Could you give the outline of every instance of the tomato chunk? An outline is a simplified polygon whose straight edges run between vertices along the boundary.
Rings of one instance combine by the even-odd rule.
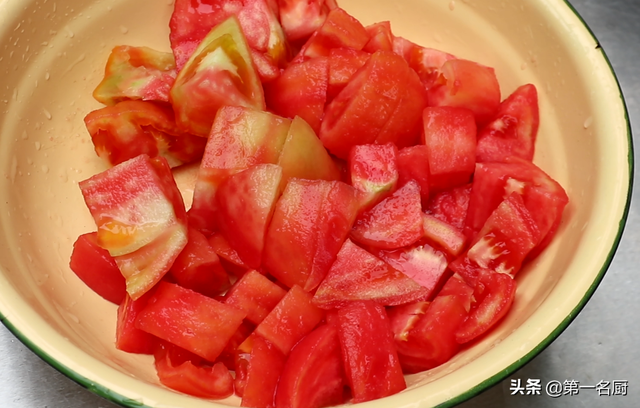
[[[395,190],[399,177],[397,165],[398,150],[392,142],[384,145],[357,145],[352,148],[348,160],[351,179],[351,185],[362,193],[361,206],[366,209],[372,207]]]
[[[426,106],[426,98],[421,84],[416,74],[401,57],[392,52],[378,51],[372,55],[362,68],[356,72],[347,85],[327,106],[319,134],[320,139],[330,152],[340,158],[346,159],[352,147],[361,144],[382,144],[393,142],[399,148],[414,144],[419,135],[422,111]]]
[[[258,336],[254,340],[247,367],[246,380],[242,394],[241,407],[265,408],[274,407],[275,396],[281,374],[285,365],[285,355],[274,345]]]
[[[353,395],[353,403],[364,402],[394,394],[406,388],[406,384],[394,344],[389,320],[386,314],[384,307],[372,301],[357,301],[349,304],[337,311],[338,331],[347,379]]]
[[[329,11],[337,7],[335,0],[279,0],[278,2],[280,11],[279,15],[283,30],[290,41],[297,41],[306,39],[322,26],[326,19]]]
[[[141,311],[136,322],[136,327],[183,348],[197,355],[210,362],[214,362],[241,324],[245,316],[244,312],[196,292],[168,282],[161,282],[152,296],[149,300],[145,309]]]
[[[153,354],[159,342],[158,338],[136,327],[135,323],[140,313],[146,306],[152,293],[148,292],[140,298],[134,301],[128,294],[119,306],[117,314],[116,339],[115,344],[116,348],[125,352],[143,354]]]
[[[206,142],[203,138],[184,133],[176,126],[173,112],[170,108],[149,102],[137,101],[124,101],[112,106],[105,107],[91,112],[83,119],[91,136],[97,155],[111,165],[116,165],[144,153],[152,157],[161,156],[168,160],[170,166],[174,167],[199,160],[202,156]]]
[[[354,244],[351,240],[347,239],[344,243],[325,279],[318,288],[313,298],[313,303],[324,309],[340,308],[353,301],[360,300],[372,300],[382,305],[396,305],[422,299],[427,298],[429,291],[401,272],[395,269],[374,255]]]
[[[113,303],[118,304],[122,303],[126,295],[126,283],[115,261],[108,251],[97,245],[97,232],[92,232],[80,235],[74,244],[69,265],[71,269],[86,285],[103,298]]]
[[[325,324],[315,329],[294,346],[285,364],[277,389],[275,403],[275,408],[319,408],[343,403],[343,375],[342,360],[337,330],[333,325]]]
[[[255,324],[259,324],[280,301],[286,295],[286,291],[255,270],[251,270],[244,275],[234,285],[225,296],[225,303],[238,309],[246,312],[248,320]]]
[[[398,150],[397,164],[398,170],[398,185],[403,186],[412,179],[419,185],[420,189],[421,202],[424,206],[428,202],[430,195],[430,190],[429,148],[425,145],[415,145]]]
[[[413,244],[423,236],[423,231],[420,188],[416,182],[412,180],[375,206],[358,217],[351,232],[352,239],[359,243],[383,249],[394,249]]]
[[[135,47],[122,45],[114,47],[107,61],[104,78],[96,88],[93,93],[94,98],[101,103],[110,106],[125,100],[137,100],[169,102],[169,92],[175,80],[177,74],[175,66],[174,54],[156,51],[147,47]]]

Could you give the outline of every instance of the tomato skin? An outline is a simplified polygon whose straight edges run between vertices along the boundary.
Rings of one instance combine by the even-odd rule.
[[[245,316],[244,312],[188,289],[166,282],[160,282],[155,292],[149,300],[145,309],[140,313],[136,322],[136,327],[183,348],[197,355],[210,362],[215,361],[241,324]]]
[[[86,285],[103,298],[115,304],[120,304],[124,301],[126,294],[126,282],[119,269],[115,261],[108,251],[100,247],[97,242],[97,232],[91,232],[79,236],[74,243],[69,265],[71,269]]]
[[[168,107],[144,101],[124,101],[112,106],[108,106],[91,112],[85,116],[84,121],[92,139],[97,155],[111,165],[116,165],[144,153],[151,157],[162,156],[166,158],[172,168],[177,166],[199,160],[202,156],[206,142],[204,139],[185,133],[178,129],[175,123],[173,111]]]
[[[460,59],[452,59],[445,62],[441,68],[441,76],[438,80],[438,84],[429,89],[429,106],[442,106],[463,107],[472,110],[479,128],[492,119],[498,110],[501,101],[500,88],[493,68],[487,67],[472,61]]]
[[[318,408],[340,404],[343,400],[343,375],[342,360],[337,328],[330,324],[325,324],[318,327],[299,341],[293,348],[285,363],[276,393],[275,408]]]
[[[233,394],[233,378],[226,366],[222,363],[216,363],[211,366],[204,366],[197,358],[195,363],[192,359],[185,359],[180,355],[182,351],[176,351],[178,348],[172,345],[165,345],[157,350],[155,354],[155,364],[157,373],[161,383],[170,388],[191,395],[202,398],[211,399],[223,399]]]
[[[419,135],[422,112],[427,103],[425,94],[416,73],[411,70],[404,59],[392,52],[378,51],[372,55],[362,68],[355,73],[345,88],[327,105],[319,136],[326,148],[337,157],[346,159],[353,145],[395,143],[398,148],[414,144]]]
[[[174,57],[171,53],[160,52],[146,47],[123,46],[114,46],[107,61],[104,78],[93,92],[94,99],[106,105],[111,106],[124,100],[138,100],[168,102],[170,89],[174,82],[177,74]]]
[[[534,155],[536,138],[539,125],[539,113],[537,91],[533,84],[527,84],[518,88],[505,100],[501,104],[495,118],[479,131],[478,138],[477,161],[482,162],[489,162],[504,161],[507,157],[514,156],[527,160],[532,160]]]
[[[341,308],[353,301],[362,300],[372,300],[384,306],[389,306],[407,303],[412,301],[426,299],[429,294],[428,290],[401,272],[395,269],[371,253],[355,245],[351,240],[346,239],[325,279],[320,284],[313,298],[314,304],[324,309]]]
[[[350,235],[353,240],[359,243],[383,249],[394,249],[410,245],[418,241],[423,235],[423,226],[421,206],[420,187],[415,181],[411,180],[375,206],[357,218]]]
[[[338,334],[340,341],[346,376],[353,395],[353,402],[358,403],[380,398],[394,394],[406,388],[405,382],[397,353],[395,349],[389,320],[385,311],[384,307],[372,301],[355,301],[337,310],[338,320]]]

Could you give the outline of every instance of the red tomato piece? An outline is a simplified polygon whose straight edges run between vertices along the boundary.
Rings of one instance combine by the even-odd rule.
[[[294,345],[315,328],[324,317],[324,312],[312,303],[310,295],[298,286],[293,286],[276,306],[257,327],[254,333],[251,337],[260,336],[275,345],[283,354],[288,355]]]
[[[352,186],[362,193],[361,206],[364,210],[372,207],[395,190],[399,177],[397,165],[398,150],[392,142],[384,145],[357,145],[352,147],[348,160]]]
[[[324,309],[340,308],[353,301],[360,300],[372,300],[384,306],[401,304],[427,298],[429,292],[413,280],[369,252],[359,247],[347,238],[340,250],[326,277],[319,286],[313,298],[313,303]]]
[[[181,196],[166,160],[160,157],[150,158],[146,155],[140,155],[79,183],[85,201],[98,227],[97,244],[108,251],[114,258],[127,284],[127,292],[135,300],[152,287],[165,275],[187,242],[187,220],[183,202]]]
[[[361,50],[368,41],[369,36],[365,28],[357,19],[350,15],[344,10],[340,8],[334,8],[328,13],[327,17],[321,27],[313,33],[294,59],[292,63],[297,63],[309,59],[321,56],[328,56],[331,48],[348,48],[357,50]]]
[[[453,55],[439,50],[420,46],[404,38],[393,36],[393,51],[402,56],[407,61],[409,65],[418,75],[426,90],[436,85],[441,72],[442,67],[446,61],[457,58]]]
[[[275,408],[319,408],[343,403],[343,373],[341,352],[336,326],[325,324],[315,329],[298,342],[293,348],[286,361],[276,392]]]
[[[445,62],[441,68],[441,75],[438,79],[436,85],[429,89],[429,106],[442,106],[463,107],[472,110],[479,127],[485,124],[494,117],[499,107],[501,99],[499,85],[493,68],[487,67],[472,61],[460,59],[453,59]]]
[[[438,247],[443,249],[448,255],[455,257],[459,255],[464,249],[466,242],[466,237],[462,232],[451,225],[429,214],[424,213],[422,214],[423,222],[423,229],[425,238],[430,242]]]
[[[225,365],[219,362],[212,366],[195,363],[188,359],[183,361],[179,356],[176,356],[177,351],[171,351],[176,346],[166,346],[170,348],[161,348],[155,355],[155,365],[160,382],[164,385],[172,389],[191,395],[202,398],[211,399],[223,399],[233,394],[233,378]]]
[[[125,100],[137,100],[169,102],[169,92],[175,80],[177,74],[175,66],[175,60],[172,53],[159,52],[147,47],[135,47],[123,45],[114,47],[107,61],[104,78],[92,93],[97,101],[110,106]]]
[[[211,297],[221,294],[230,287],[230,282],[229,277],[223,268],[218,257],[205,236],[194,228],[189,227],[188,232],[188,242],[173,264],[170,271],[171,274],[179,285]]]
[[[503,162],[507,157],[514,156],[531,161],[534,155],[536,138],[539,124],[539,113],[537,91],[533,84],[527,84],[518,88],[505,100],[501,104],[495,118],[479,131],[478,136],[477,159],[480,162]]]
[[[337,157],[345,159],[354,145],[365,144],[382,144],[393,142],[399,148],[414,144],[419,135],[422,112],[426,105],[426,98],[421,84],[416,74],[401,57],[392,52],[378,51],[372,55],[362,68],[355,73],[345,88],[327,105],[319,136],[326,148]]]
[[[136,327],[183,348],[197,355],[210,362],[214,362],[224,349],[226,345],[240,326],[245,316],[244,312],[191,290],[166,282],[161,282],[145,307],[140,313],[136,322]]]
[[[443,253],[426,244],[388,251],[384,250],[376,252],[376,255],[387,263],[392,267],[403,273],[427,290],[425,298],[429,299],[435,294],[435,290],[439,287],[442,279],[447,269],[448,262]]]
[[[429,148],[425,145],[415,145],[398,150],[397,162],[398,172],[398,185],[402,186],[413,179],[420,187],[421,202],[424,206],[428,201],[430,192],[429,171]]]
[[[516,282],[513,277],[507,274],[491,272],[485,272],[479,274],[478,282],[482,284],[483,288],[483,297],[471,310],[467,318],[456,331],[456,341],[461,344],[466,343],[480,336],[486,332],[505,316],[509,310],[515,297],[516,287]]]
[[[329,52],[329,73],[327,93],[327,102],[333,100],[348,83],[353,76],[368,60],[371,54],[367,52],[346,48],[332,48]]]
[[[259,53],[264,58],[272,63],[276,68],[284,65],[288,57],[288,47],[284,32],[278,19],[278,15],[273,11],[273,0],[243,0],[243,8],[238,12],[237,17],[243,32],[245,35],[249,46],[254,53],[254,63],[255,61],[255,53]],[[265,79],[260,70],[258,69],[260,76]],[[274,79],[270,75],[267,79]]]
[[[323,25],[330,10],[337,8],[336,0],[278,0],[280,13],[279,14],[281,25],[289,41],[294,41],[305,40]]]
[[[266,269],[277,279],[288,287],[299,286],[309,291],[315,288],[325,276],[336,256],[342,243],[347,236],[355,219],[357,207],[357,200],[355,191],[344,183],[335,181],[292,179],[288,184],[277,204],[267,234],[263,262]],[[293,246],[296,251],[290,251]]]
[[[170,108],[149,102],[131,100],[121,102],[114,106],[109,106],[91,112],[83,119],[90,134],[98,156],[111,165],[116,165],[144,153],[151,157],[164,156],[172,167],[199,160],[202,156],[206,141],[202,138],[185,133],[178,129],[175,123],[174,114]]]
[[[254,340],[248,363],[246,375],[246,383],[243,389],[241,407],[263,408],[274,407],[275,403],[276,388],[278,387],[281,374],[285,366],[285,355],[276,347],[272,344],[258,336]]]
[[[460,274],[471,285],[475,285],[479,271],[484,268],[496,272],[514,275],[520,270],[523,260],[535,246],[539,240],[540,233],[534,220],[524,204],[522,196],[514,192],[509,195],[496,209],[487,220],[483,227],[474,239],[466,253],[451,263],[449,267],[454,271]]]
[[[237,19],[234,15],[217,26],[205,37],[180,71],[170,93],[170,99],[176,115],[176,123],[180,129],[197,136],[208,137],[217,111],[223,106],[229,105],[246,107],[264,110],[265,106],[263,88],[252,63],[250,51]]]
[[[393,47],[394,37],[391,31],[390,21],[384,21],[382,22],[375,23],[369,26],[365,27],[370,38],[363,48],[363,51],[373,53],[380,50],[389,51],[394,51]]]
[[[255,270],[251,270],[239,279],[228,292],[225,297],[225,303],[245,312],[248,320],[255,324],[259,324],[283,298],[286,294],[286,291]]]
[[[137,328],[135,323],[140,312],[145,308],[152,293],[148,292],[144,295],[135,301],[127,295],[118,308],[117,315],[116,337],[115,346],[118,350],[124,351],[129,353],[146,354],[153,354],[158,345],[159,339],[148,333]]]
[[[115,304],[121,304],[125,298],[126,294],[126,283],[115,261],[108,251],[100,247],[97,242],[97,232],[91,232],[79,236],[74,243],[69,265],[72,271],[90,288],[96,293],[105,299]]]
[[[196,181],[192,206],[190,210],[190,223],[201,231],[210,233],[215,230],[216,208],[216,193],[219,185],[231,175],[247,169],[253,165],[265,163],[277,163],[291,124],[290,120],[265,112],[247,108],[230,106],[225,106],[218,111],[211,131],[211,135],[207,143]]]
[[[277,114],[289,118],[299,116],[307,122],[316,133],[319,131],[322,117],[324,113],[324,108],[327,98],[328,76],[328,61],[326,57],[311,59],[301,63],[290,65],[274,80],[264,84],[264,88],[267,107]]]
[[[466,236],[472,236],[480,230],[489,216],[506,196],[515,191],[522,195],[525,205],[534,219],[540,233],[540,242],[533,252],[529,255],[530,259],[539,253],[551,240],[561,220],[563,211],[568,201],[568,197],[562,186],[534,164],[528,161],[516,158],[508,158],[505,163],[478,163],[474,175],[474,180],[469,201],[469,206],[465,224],[465,232]]]
[[[426,205],[425,212],[446,223],[453,226],[460,231],[464,231],[469,204],[472,186],[470,183],[459,187],[439,192],[433,195]]]
[[[238,277],[242,277],[250,268],[240,258],[235,250],[231,247],[226,239],[222,234],[218,232],[211,235],[208,240],[212,248],[219,258],[225,270],[233,274]]]
[[[394,341],[399,342],[406,341],[409,332],[415,325],[422,315],[424,315],[430,303],[427,301],[418,301],[396,306],[389,307],[386,309],[390,324],[391,329],[394,335]]]
[[[340,180],[341,176],[340,171],[335,163],[318,138],[315,132],[307,122],[299,117],[295,117],[292,121],[277,164],[282,167],[283,174],[281,184],[284,188],[291,178],[297,178],[311,180]]]
[[[405,373],[415,373],[433,368],[444,363],[456,354],[460,347],[455,338],[456,331],[468,315],[471,296],[474,291],[459,278],[454,275],[447,282],[441,291],[428,306],[425,311],[407,331],[401,335],[396,334],[394,338],[400,362]]]
[[[235,370],[237,375],[238,370],[235,363],[238,361],[238,356],[242,354],[239,350],[240,345],[248,338],[255,329],[255,325],[248,321],[247,318],[236,331],[228,342],[218,358],[217,358],[216,362],[221,362],[225,364],[225,366],[231,370]]]
[[[282,175],[282,170],[279,166],[272,164],[259,164],[231,176],[221,184],[216,195],[218,212],[217,221],[221,232],[236,251],[241,259],[250,267],[255,269],[260,267],[265,240],[266,231],[274,211],[275,205],[280,193],[280,183]]]
[[[353,395],[353,403],[364,402],[392,395],[406,388],[406,384],[395,348],[389,320],[385,311],[384,307],[372,301],[355,301],[338,310],[338,334],[340,341],[346,376]]]
[[[407,183],[375,206],[358,217],[351,232],[351,238],[358,243],[384,249],[394,249],[410,245],[418,241],[423,235],[420,189],[419,185],[413,180]]]
[[[430,191],[439,191],[444,190],[468,183],[475,169],[476,147],[476,138],[477,130],[473,113],[465,108],[442,106],[444,107],[427,107],[423,113],[423,120],[424,126],[422,136],[423,144],[428,147],[429,155],[428,160],[430,173],[429,177]]]
[[[196,49],[200,43],[213,28],[241,10],[243,6],[242,0],[176,0],[174,4],[174,9],[169,23],[170,31],[169,37],[178,70],[182,68]]]

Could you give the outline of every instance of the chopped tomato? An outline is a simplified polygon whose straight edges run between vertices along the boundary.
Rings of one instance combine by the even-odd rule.
[[[539,122],[538,100],[536,87],[531,83],[518,88],[505,100],[501,104],[495,118],[478,132],[477,161],[482,162],[504,161],[507,157],[514,156],[527,160],[533,160],[535,144]]]
[[[424,125],[422,137],[423,144],[428,148],[429,179],[430,191],[441,191],[469,183],[475,168],[476,156],[476,137],[477,131],[473,113],[465,108],[443,106],[439,107],[427,107],[423,113],[423,121]]]
[[[423,235],[423,227],[421,206],[420,187],[415,181],[411,180],[375,206],[358,217],[351,232],[352,239],[359,243],[383,249],[393,249],[410,245],[418,241]]]
[[[342,359],[336,326],[325,324],[315,329],[299,341],[293,348],[285,364],[277,389],[275,403],[275,408],[319,408],[343,403],[343,376]]]
[[[441,74],[436,83],[429,91],[429,106],[442,106],[463,107],[472,110],[477,123],[480,127],[493,118],[498,110],[501,101],[500,88],[493,68],[487,67],[472,61],[460,59],[453,59],[445,61],[440,70]]]
[[[132,299],[127,294],[118,308],[115,345],[115,347],[119,350],[131,353],[146,354],[153,354],[159,342],[158,338],[136,327],[135,323],[140,312],[145,308],[152,293],[148,292],[137,300]]]
[[[69,265],[71,269],[86,285],[103,298],[115,304],[120,304],[124,301],[126,294],[126,282],[119,269],[115,261],[108,251],[100,247],[97,242],[97,232],[92,232],[81,235],[74,243]]]
[[[279,388],[279,380],[285,366],[285,356],[276,346],[258,336],[254,339],[253,346],[248,361],[246,376],[246,382],[242,394],[241,407],[274,407],[276,388]]]
[[[216,363],[212,366],[204,364],[200,361],[196,363],[190,359],[181,358],[180,351],[175,351],[176,347],[171,345],[166,345],[158,350],[155,354],[155,364],[160,382],[170,388],[191,395],[202,398],[213,399],[223,399],[233,394],[233,378],[226,366],[222,363]]]
[[[453,226],[460,231],[463,231],[465,227],[465,220],[467,216],[472,186],[470,183],[459,187],[439,192],[433,195],[426,205],[425,212],[446,223]]]
[[[265,106],[262,86],[253,66],[249,49],[237,19],[234,15],[217,26],[205,37],[180,71],[170,93],[170,99],[176,114],[176,123],[183,131],[202,137],[208,137],[217,111],[223,106],[229,105],[249,107],[263,110]]]
[[[91,112],[83,119],[90,134],[97,154],[111,165],[116,165],[144,153],[152,157],[161,156],[168,160],[170,166],[174,167],[199,160],[202,156],[206,142],[203,138],[184,133],[176,126],[173,112],[170,108],[149,102],[137,101],[124,101],[112,106],[105,107]]]
[[[332,48],[329,53],[328,59],[329,63],[329,75],[327,93],[327,102],[333,100],[348,83],[352,77],[367,61],[370,57],[370,53],[349,48]]]
[[[323,25],[329,13],[329,11],[337,7],[335,0],[279,0],[279,15],[281,24],[286,36],[289,41],[296,41],[305,40]]]
[[[423,224],[423,230],[425,238],[430,242],[440,248],[441,248],[450,255],[454,257],[460,254],[464,248],[466,243],[466,238],[464,234],[453,226],[429,214],[424,213],[422,214]]]
[[[425,145],[415,145],[398,150],[397,162],[398,172],[398,185],[402,186],[413,179],[420,187],[421,202],[424,206],[428,202],[430,194],[430,190],[429,148]]]
[[[393,142],[399,148],[413,144],[419,137],[422,113],[427,101],[421,84],[416,74],[401,57],[392,52],[378,51],[372,55],[362,68],[357,71],[347,85],[327,106],[319,134],[320,138],[327,149],[336,156],[345,159],[354,145],[375,143],[382,144]]]
[[[371,53],[381,50],[388,51],[394,51],[393,47],[394,37],[391,31],[390,21],[382,21],[384,22],[375,23],[369,26],[365,27],[370,38],[363,48],[364,51]]]
[[[264,88],[267,107],[277,114],[292,119],[297,115],[305,120],[317,134],[320,128],[321,120],[324,113],[324,108],[327,98],[328,74],[328,61],[326,57],[311,59],[301,63],[289,65],[278,78],[265,84]]]
[[[437,84],[444,62],[457,58],[451,54],[438,50],[420,46],[404,38],[393,36],[393,51],[400,55],[408,62],[410,67],[417,73],[424,86],[428,90]]]
[[[255,270],[251,270],[242,276],[232,287],[225,296],[225,303],[245,312],[248,320],[255,324],[259,324],[281,300],[285,296],[286,291]]]
[[[146,155],[140,155],[79,183],[85,201],[98,227],[97,238],[98,245],[108,250],[115,260],[127,283],[127,291],[133,299],[137,299],[147,291],[165,275],[187,242],[187,222],[185,209],[181,196],[166,160],[160,157],[150,158]]]
[[[231,246],[235,248],[240,258],[250,267],[255,269],[260,267],[263,253],[266,231],[274,211],[275,204],[280,194],[280,182],[283,170],[278,166],[273,164],[260,164],[231,176],[221,184],[217,193],[217,223],[221,232],[227,239]]]
[[[125,100],[137,100],[169,102],[169,92],[175,80],[177,74],[175,66],[174,54],[156,51],[147,47],[122,46],[114,47],[106,64],[104,77],[93,93],[94,98],[101,103],[110,106]]]
[[[396,305],[427,298],[429,291],[401,272],[395,269],[371,253],[359,247],[347,238],[343,245],[326,277],[319,286],[313,298],[313,303],[324,309],[341,308],[353,301],[360,300],[372,300],[384,306]]]
[[[353,403],[364,402],[394,394],[406,388],[406,384],[394,344],[390,323],[384,307],[372,301],[355,301],[337,310],[338,331],[344,363],[346,376],[353,395]]]
[[[210,362],[214,362],[224,349],[228,342],[242,323],[246,313],[235,308],[193,291],[168,282],[161,282],[149,300],[145,309],[141,311],[136,322],[136,327],[187,350]]]
[[[362,193],[361,204],[362,209],[369,209],[389,195],[395,190],[399,177],[397,165],[398,150],[392,142],[384,145],[357,145],[352,147],[348,160],[352,186]]]

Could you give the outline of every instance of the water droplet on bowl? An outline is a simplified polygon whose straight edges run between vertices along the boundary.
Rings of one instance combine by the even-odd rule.
[[[35,148],[38,152],[41,148],[41,143],[38,141],[37,141],[33,144],[35,145]]]
[[[590,127],[592,125],[593,121],[593,117],[591,116],[590,116],[586,118],[583,124],[583,127],[586,129]]]

